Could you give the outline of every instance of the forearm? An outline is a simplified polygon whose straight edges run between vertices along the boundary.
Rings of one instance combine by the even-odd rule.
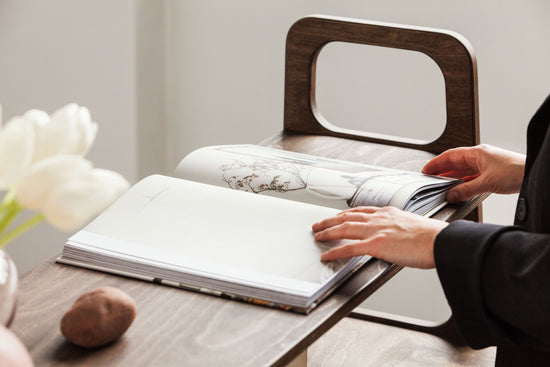
[[[492,345],[513,345],[550,350],[550,344],[546,337],[546,332],[550,327],[550,295],[548,291],[550,278],[550,235],[529,233],[515,226],[500,226],[460,221],[451,224],[439,234],[434,245],[434,254],[437,271],[460,331],[472,347],[480,348]]]
[[[542,349],[550,350],[550,343],[548,331],[550,327],[550,235],[517,230],[507,231],[496,238],[488,250],[484,263],[485,270],[482,274],[482,286],[484,290],[486,306],[491,313],[506,326],[508,336],[516,344]]]

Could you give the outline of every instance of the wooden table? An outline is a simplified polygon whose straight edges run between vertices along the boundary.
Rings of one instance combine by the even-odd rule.
[[[29,350],[36,366],[283,366],[291,363],[304,364],[307,348],[402,268],[380,260],[371,261],[308,316],[252,305],[108,274],[54,263],[53,259],[40,265],[21,278],[18,310],[12,328]],[[122,289],[135,299],[138,309],[137,318],[124,336],[118,341],[99,349],[88,350],[74,346],[65,340],[59,330],[60,319],[80,294],[104,286],[112,286]],[[337,138],[284,133],[265,140],[262,144],[298,151],[380,165],[417,170],[433,155],[429,153]],[[450,220],[463,216],[478,203],[474,202],[460,208],[450,206],[437,214],[440,219]]]

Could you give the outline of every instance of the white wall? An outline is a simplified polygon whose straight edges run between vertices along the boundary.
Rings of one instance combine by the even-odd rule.
[[[164,36],[165,32],[164,15],[164,1],[134,0],[135,10],[134,29],[136,36],[136,51],[133,62],[136,66],[136,88],[135,93],[137,108],[137,144],[139,148],[137,152],[138,174],[139,179],[154,173],[172,173],[172,166],[168,165],[167,159],[166,108],[165,48]]]
[[[319,13],[448,29],[461,33],[474,45],[478,59],[480,95],[481,134],[484,142],[502,145],[520,150],[524,149],[525,127],[531,115],[549,90],[550,74],[546,72],[550,53],[548,12],[550,5],[546,0],[508,1],[448,1],[426,0],[411,2],[404,0],[384,1],[293,1],[261,2],[245,0],[227,1],[172,1],[166,3],[167,40],[168,120],[171,140],[170,159],[173,167],[184,154],[205,143],[257,141],[269,134],[280,130],[282,122],[284,47],[286,32],[292,23],[304,15]]]
[[[252,1],[248,0],[188,1],[168,0],[166,4],[166,33],[168,161],[172,168],[188,152],[205,144],[253,143],[281,130],[283,114],[284,50],[286,32],[294,21],[308,14],[325,14],[446,29],[462,33],[473,45],[478,58],[481,141],[519,151],[525,151],[525,129],[531,115],[550,91],[550,17],[550,2],[543,0],[512,1],[508,0],[447,1],[439,0],[346,1],[310,0]],[[402,272],[366,302],[369,307],[434,320],[444,319],[449,312],[434,271],[417,271],[408,269]],[[494,197],[486,200],[485,221],[507,224],[512,222],[515,197]],[[366,98],[373,98],[376,91],[357,88],[356,93],[363,93]],[[354,119],[354,110],[341,114],[342,121]],[[325,100],[338,100],[337,92],[331,96],[329,86]],[[342,59],[352,58],[356,55],[341,55]]]
[[[88,156],[96,166],[116,170],[132,181],[136,180],[138,168],[137,155],[135,36],[134,28],[135,6],[132,0],[112,1],[107,0],[93,1],[54,0],[36,2],[31,0],[15,1],[0,0],[0,103],[3,107],[4,120],[34,108],[42,109],[50,113],[70,102],[75,102],[86,106],[91,110],[93,119],[99,123],[99,130],[96,142]],[[60,252],[68,234],[57,232],[46,224],[42,224],[8,245],[7,249],[22,272]]]

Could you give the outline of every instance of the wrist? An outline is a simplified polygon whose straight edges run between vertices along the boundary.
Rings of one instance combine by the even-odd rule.
[[[523,156],[523,159],[519,161],[516,165],[516,192],[519,192],[521,188],[525,171],[525,156]]]
[[[425,232],[424,232],[426,236],[424,240],[426,244],[425,247],[427,250],[425,257],[426,262],[422,264],[418,267],[428,269],[435,268],[434,246],[437,237],[442,230],[447,227],[449,223],[440,220],[432,219],[428,219],[428,223],[429,225]]]

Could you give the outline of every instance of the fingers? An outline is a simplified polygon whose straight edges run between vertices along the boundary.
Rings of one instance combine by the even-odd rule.
[[[460,172],[461,171],[467,171],[466,175],[469,175],[477,173],[477,168],[475,162],[475,154],[473,154],[473,147],[463,147],[461,148],[456,148],[448,150],[437,156],[430,161],[423,167],[422,172],[428,174],[435,174],[433,175],[448,173],[454,171]]]
[[[352,212],[357,212],[369,214],[374,213],[380,210],[381,209],[380,207],[370,206],[360,206],[358,207],[354,207],[343,211],[338,214],[340,215]]]
[[[447,177],[452,178],[457,178],[462,179],[466,181],[470,179],[472,179],[478,176],[479,174],[477,169],[464,169],[460,170],[456,170],[448,172],[440,173],[436,174],[439,176]]]
[[[321,260],[326,261],[330,261],[343,258],[347,258],[369,254],[369,245],[368,241],[362,241],[333,248],[325,252],[321,256]]]
[[[355,207],[342,212],[333,217],[328,218],[312,225],[312,229],[315,233],[315,239],[319,241],[327,241],[345,239],[356,239],[361,240],[371,236],[374,227],[368,223],[379,213],[386,212],[389,208],[365,207]]]
[[[449,203],[453,203],[465,201],[474,197],[486,191],[481,183],[481,179],[478,178],[473,180],[460,184],[450,190],[447,194],[446,198]]]
[[[315,234],[315,239],[322,241],[350,239],[358,241],[350,242],[334,247],[322,254],[322,260],[327,261],[363,255],[367,255],[401,265],[424,268],[431,268],[435,266],[433,256],[433,244],[438,233],[448,224],[434,219],[427,218],[393,208],[379,208],[373,213],[364,213],[373,209],[360,209],[359,212],[347,211],[325,221],[320,222],[319,226],[325,225],[329,226]],[[352,221],[341,219],[346,217]]]
[[[360,240],[365,238],[369,236],[371,231],[370,227],[364,223],[352,222],[343,222],[343,223],[329,227],[314,234],[315,240],[322,241],[327,241],[345,239],[355,239]]]
[[[332,248],[321,255],[321,260],[326,261],[330,261],[345,258],[351,258],[351,257],[367,255],[392,262],[396,256],[395,248],[388,248],[387,237],[383,235],[375,235],[360,242],[355,242]]]
[[[372,215],[381,209],[374,207],[355,207],[339,213],[335,216],[314,224],[312,228],[315,232],[315,239],[319,241],[325,241],[347,239],[364,240],[333,248],[322,254],[321,259],[324,261],[328,261],[368,254],[369,246],[369,241],[364,238],[371,236],[369,227],[367,223]]]
[[[336,226],[345,222],[366,222],[369,218],[364,214],[371,214],[376,212],[380,208],[370,207],[354,207],[356,208],[349,209],[339,213],[335,216],[324,220],[319,222],[312,225],[312,231],[318,232],[330,227]]]

